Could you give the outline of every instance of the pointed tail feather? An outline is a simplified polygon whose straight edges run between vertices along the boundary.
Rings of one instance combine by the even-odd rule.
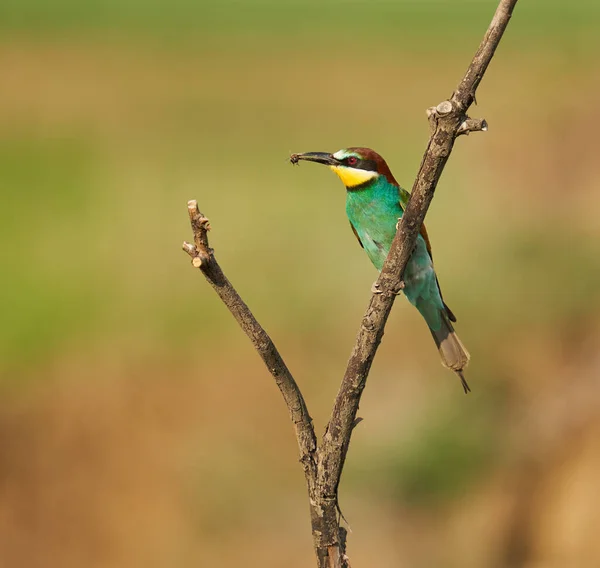
[[[462,371],[455,371],[456,373],[459,377],[465,394],[467,394],[471,392],[471,390],[466,380]]]
[[[443,312],[442,317],[442,325],[438,331],[430,330],[437,346],[444,366],[454,371],[460,378],[465,393],[470,392],[470,388],[463,375],[463,370],[468,364],[470,357],[468,352],[455,332],[447,314]]]

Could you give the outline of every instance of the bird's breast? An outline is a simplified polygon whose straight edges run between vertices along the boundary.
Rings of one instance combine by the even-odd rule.
[[[355,230],[368,256],[377,269],[380,270],[388,253],[396,231],[396,225],[398,218],[401,214],[401,210],[396,211],[381,207],[376,204],[371,204],[370,206],[364,207],[349,207],[347,211],[349,219]]]

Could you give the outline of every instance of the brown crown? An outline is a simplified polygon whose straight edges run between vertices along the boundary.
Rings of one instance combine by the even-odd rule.
[[[360,155],[363,159],[372,161],[376,163],[378,173],[385,176],[389,182],[397,186],[399,185],[395,179],[389,167],[383,158],[376,152],[370,148],[362,147],[352,147],[347,149]]]

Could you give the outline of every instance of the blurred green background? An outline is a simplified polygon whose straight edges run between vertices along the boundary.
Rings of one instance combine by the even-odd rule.
[[[223,269],[273,337],[301,385],[319,432],[324,426],[376,274],[348,228],[340,181],[316,166],[290,167],[289,153],[367,145],[384,155],[398,179],[410,189],[429,135],[424,110],[449,96],[473,55],[497,4],[495,0],[316,1],[4,0],[0,4],[0,244],[3,277],[0,282],[0,565],[34,568],[217,566],[305,567],[314,564],[304,483],[292,430],[277,389],[243,334],[179,247],[190,235],[185,202],[195,197],[212,224],[211,240]],[[600,4],[594,0],[533,0],[520,2],[471,113],[488,119],[490,131],[458,140],[427,219],[444,296],[459,318],[458,331],[473,356],[468,375],[474,393],[465,398],[454,376],[442,368],[426,326],[403,298],[396,303],[366,389],[341,488],[341,504],[352,529],[348,547],[353,566],[535,568],[600,565],[600,496],[600,251],[598,142],[600,69],[598,31]]]

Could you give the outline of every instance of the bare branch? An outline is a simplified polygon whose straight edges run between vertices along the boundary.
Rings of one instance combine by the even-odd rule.
[[[307,481],[314,479],[315,461],[314,455],[317,448],[317,443],[313,425],[303,397],[299,388],[269,336],[257,321],[250,310],[225,276],[216,260],[213,251],[209,246],[207,233],[210,228],[208,219],[200,212],[196,200],[188,201],[188,211],[193,232],[195,245],[185,242],[182,249],[192,257],[193,266],[198,267],[249,338],[275,380],[283,396],[295,429],[300,455]]]
[[[404,271],[415,245],[420,229],[461,126],[467,120],[466,113],[475,98],[475,92],[485,72],[508,23],[517,0],[501,0],[482,42],[451,100],[443,102],[428,111],[433,130],[416,179],[412,189],[412,193],[377,283],[378,293],[373,295],[362,321],[335,403],[319,452],[318,484],[325,495],[336,495],[362,393],[375,355],[382,338],[386,322],[401,284]],[[332,528],[328,533],[335,539],[335,533]]]
[[[475,100],[475,93],[483,77],[508,24],[517,1],[518,0],[501,0],[485,35],[476,53],[463,78],[452,96],[452,102],[459,105],[459,110],[464,114]]]

